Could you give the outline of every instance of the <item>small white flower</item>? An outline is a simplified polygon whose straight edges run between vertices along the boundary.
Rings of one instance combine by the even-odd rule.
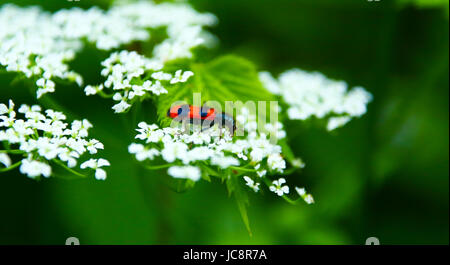
[[[97,149],[104,149],[104,147],[102,143],[95,139],[91,139],[91,140],[87,142],[86,147],[90,154],[95,154],[97,153]]]
[[[26,174],[27,176],[31,178],[35,178],[41,175],[45,177],[49,177],[51,174],[51,168],[48,164],[41,162],[29,159],[23,159],[20,167],[20,171],[22,174]]]
[[[6,167],[12,166],[11,165],[11,160],[9,156],[5,153],[0,153],[0,163],[4,165]]]
[[[303,188],[295,187],[296,192],[300,195],[299,196],[303,197],[306,193],[306,192],[305,188]]]
[[[299,158],[297,158],[292,161],[292,165],[297,168],[304,168],[305,166],[304,162]]]
[[[39,155],[44,157],[48,160],[52,160],[54,158],[58,155],[58,145],[50,142],[50,140],[51,139],[42,137],[37,140],[36,146],[38,150]]]
[[[138,97],[145,95],[145,90],[143,86],[137,85],[133,85],[132,88],[133,89],[129,92],[128,97],[130,100],[134,98],[136,96],[140,96]]]
[[[31,107],[25,104],[22,104],[18,110],[19,113],[21,113],[25,114],[29,112],[41,112],[41,107],[39,105],[35,105],[31,106]]]
[[[117,104],[115,104],[112,108],[115,112],[116,113],[121,113],[127,110],[131,105],[126,102],[122,100],[123,101],[121,101]]]
[[[267,174],[267,170],[260,170],[256,172],[259,177],[263,177]]]
[[[260,72],[259,74],[259,78],[260,80],[265,86],[267,90],[276,95],[278,95],[281,93],[281,89],[276,79],[272,77],[272,75],[268,72]]]
[[[214,152],[213,150],[205,146],[199,146],[201,147],[196,147],[188,151],[187,155],[186,157],[187,161],[183,161],[185,164],[190,162],[191,161],[207,160],[208,159],[212,156],[213,156]]]
[[[148,135],[146,143],[154,142],[154,143],[162,141],[165,135],[163,131],[164,130],[156,130],[152,131],[148,131],[147,134]]]
[[[79,153],[75,151],[72,151],[68,148],[60,148],[59,153],[58,151],[58,156],[61,161],[67,162],[67,166],[70,168],[72,168],[76,166],[77,162],[77,158],[79,158]]]
[[[165,94],[169,92],[164,88],[160,82],[161,81],[157,81],[150,87],[150,92],[151,90],[154,94],[158,95],[163,94]]]
[[[205,144],[210,143],[211,139],[211,136],[208,134],[200,132],[195,132],[191,135],[187,135],[185,141],[188,143],[192,142],[193,143],[197,145]]]
[[[14,130],[18,135],[27,136],[35,133],[33,129],[29,127],[29,123],[28,123],[23,120],[15,120],[12,126],[12,127]]]
[[[99,180],[105,180],[106,178],[106,172],[100,167],[106,166],[110,166],[110,163],[106,160],[101,158],[99,159],[90,159],[87,161],[81,164],[80,167],[82,169],[91,168],[95,170],[95,178]]]
[[[127,98],[120,93],[118,92],[114,94],[112,98],[114,101],[118,101],[127,100],[125,99]]]
[[[304,201],[308,204],[312,204],[314,203],[314,199],[311,194],[307,194],[304,198],[303,196]]]
[[[307,194],[305,188],[294,187],[296,191],[302,199],[308,204],[312,204],[314,203],[314,199],[312,195],[311,194]]]
[[[264,157],[264,150],[262,148],[254,147],[250,153],[250,157],[253,162],[260,162]]]
[[[244,180],[246,181],[246,185],[253,189],[255,193],[259,191],[259,187],[260,183],[257,183],[249,177],[247,176],[243,176]]]
[[[211,163],[212,165],[216,165],[223,169],[225,169],[231,166],[239,166],[239,160],[233,157],[229,156],[213,156],[211,159]]]
[[[283,129],[283,125],[281,122],[277,122],[274,126],[272,123],[268,123],[265,125],[265,129],[271,134],[276,136],[278,140],[279,139],[282,139],[286,137],[286,133]]]
[[[55,90],[55,84],[52,80],[41,78],[38,80],[37,80],[36,84],[39,88],[37,91],[37,98],[40,98],[43,94],[48,93],[54,92]]]
[[[90,85],[86,86],[84,91],[85,91],[86,96],[94,95],[98,93],[99,91],[103,90],[103,84],[96,86],[92,86]]]
[[[45,112],[49,118],[53,121],[58,121],[65,120],[66,118],[66,116],[61,112],[59,112],[49,109],[45,111]]]
[[[6,114],[7,113],[9,114],[14,113],[14,108],[15,104],[14,103],[10,98],[9,102],[9,106],[7,106],[4,104],[0,104],[0,115]],[[13,116],[15,116],[14,114]]]
[[[88,129],[92,128],[93,127],[91,123],[86,119],[81,120],[83,121],[76,120],[72,122],[71,126],[72,134],[82,137],[86,137],[88,134]]]
[[[0,104],[0,115],[4,114],[8,112],[8,107],[4,104]]]
[[[175,74],[174,78],[171,79],[170,84],[174,84],[180,82],[185,83],[189,78],[190,77],[194,75],[194,73],[190,71],[186,71],[183,73],[182,74],[182,70],[177,70]]]
[[[327,126],[327,130],[330,131],[334,130],[335,129],[343,126],[348,123],[351,119],[349,116],[346,116],[342,117],[333,117],[328,120]]]
[[[83,154],[86,150],[85,146],[86,142],[82,139],[79,139],[71,138],[67,140],[66,145],[68,147],[74,150],[80,154]]]
[[[148,124],[144,122],[140,122],[138,125],[139,129],[135,129],[140,133],[134,138],[142,140],[147,140],[147,142],[151,142],[153,140],[149,140],[147,139],[151,138],[153,132],[158,129],[158,126],[155,124],[148,125]]]
[[[164,144],[164,148],[161,153],[163,159],[170,163],[175,161],[175,159],[179,159],[182,160],[186,159],[186,158],[188,147],[185,143],[180,142],[170,143],[171,142]]]
[[[175,178],[183,178],[190,179],[194,181],[198,181],[201,177],[201,173],[199,168],[194,166],[173,166],[168,169],[168,174]]]
[[[147,159],[153,160],[156,155],[157,157],[160,153],[157,149],[151,148],[152,149],[147,149],[141,144],[131,143],[128,148],[129,153],[134,154],[135,154],[137,160],[139,161],[143,161]]]
[[[267,162],[270,169],[275,170],[281,173],[283,172],[283,171],[286,167],[286,163],[284,159],[282,158],[280,154],[274,153],[276,154],[270,154],[268,157],[268,158]]]
[[[148,80],[146,80],[143,84],[142,86],[143,90],[147,91],[151,91],[151,89],[152,81]]]
[[[161,71],[157,72],[156,72],[151,75],[152,78],[158,80],[170,80],[172,77],[172,75],[167,73],[165,73]]]
[[[273,181],[271,186],[269,187],[270,191],[274,192],[275,193],[279,196],[282,196],[289,193],[289,187],[286,185],[283,186],[284,183],[286,183],[286,180],[283,178],[279,178],[281,179],[275,180]]]

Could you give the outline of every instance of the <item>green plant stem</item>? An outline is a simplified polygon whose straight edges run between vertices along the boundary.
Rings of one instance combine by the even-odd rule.
[[[68,171],[80,177],[87,177],[87,176],[76,171],[68,167],[63,163],[60,161],[56,159],[51,160],[53,161],[57,164],[64,168]]]
[[[97,92],[97,94],[104,98],[112,98],[113,96],[113,94],[108,94],[101,90]]]
[[[16,149],[14,150],[0,150],[0,153],[4,153],[15,154],[23,154],[26,152],[21,150]]]
[[[21,166],[22,161],[20,161],[6,168],[0,168],[0,172],[5,172],[13,169],[19,166],[20,164]]]
[[[288,168],[290,169],[284,171],[283,174],[288,175],[289,175],[300,169],[301,168],[290,167],[292,168]]]
[[[249,169],[241,167],[230,166],[229,168],[236,170],[244,171],[249,172],[257,172],[257,170],[253,169]]]
[[[293,205],[296,205],[299,200],[300,199],[294,200],[291,199],[285,195],[283,195],[282,198],[287,202]]]
[[[143,166],[147,169],[153,170],[165,168],[166,168],[174,165],[172,164],[166,164],[162,165],[150,166],[145,165]]]

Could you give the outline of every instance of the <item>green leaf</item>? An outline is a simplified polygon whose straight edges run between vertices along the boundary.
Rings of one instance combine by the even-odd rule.
[[[202,179],[207,180],[205,181],[211,182],[211,179],[207,171],[205,170],[200,171],[202,172],[201,175]]]
[[[195,182],[189,179],[180,179],[174,178],[166,174],[163,174],[159,177],[161,177],[162,182],[166,184],[168,188],[178,193],[182,193],[187,191],[191,189],[195,186]]]
[[[226,183],[229,195],[229,196],[234,195],[235,198],[237,203],[238,208],[244,223],[250,236],[252,235],[246,208],[249,203],[247,195],[247,193],[242,185],[239,181],[238,176],[231,174],[228,177],[228,178]]]
[[[274,96],[263,87],[259,80],[257,71],[254,65],[249,61],[240,57],[232,55],[227,55],[213,60],[207,63],[197,64],[191,65],[191,69],[195,74],[189,82],[168,88],[168,94],[163,95],[158,98],[158,116],[162,126],[166,126],[170,124],[170,119],[166,117],[167,112],[171,105],[177,101],[183,101],[189,104],[194,104],[193,93],[201,93],[201,104],[207,101],[214,100],[221,104],[222,109],[225,109],[225,101],[240,101],[244,103],[249,100],[254,101],[257,105],[257,101],[266,101],[275,100]]]
[[[211,168],[207,165],[202,167],[202,172],[206,172],[204,173],[208,175],[208,177],[209,179],[209,176],[220,177],[220,174]],[[210,179],[209,180],[210,182]]]
[[[285,138],[281,140],[276,144],[280,145],[282,149],[282,153],[285,159],[292,163],[292,161],[296,159],[295,155],[288,143],[287,139]]]

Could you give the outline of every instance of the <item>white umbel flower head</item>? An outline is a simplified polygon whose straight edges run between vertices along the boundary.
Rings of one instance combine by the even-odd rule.
[[[101,74],[106,76],[106,81],[102,84],[95,86],[88,85],[85,89],[86,95],[93,95],[102,90],[101,96],[109,95],[114,100],[119,102],[111,108],[117,113],[121,113],[127,111],[137,100],[151,96],[157,96],[168,93],[167,88],[178,83],[185,83],[194,73],[190,71],[184,72],[180,69],[175,72],[175,77],[173,74],[162,71],[163,64],[154,58],[148,58],[138,54],[136,52],[123,50],[123,51],[112,53],[109,58],[105,59],[102,63],[103,67]]]
[[[295,120],[306,120],[313,116],[319,118],[323,118],[328,115],[332,116],[328,122],[327,129],[330,131],[347,123],[354,117],[359,117],[365,113],[367,109],[367,105],[372,99],[372,95],[361,87],[356,87],[348,91],[346,82],[341,81],[337,81],[329,79],[321,73],[315,72],[311,73],[298,69],[291,69],[281,74],[278,79],[273,78],[268,72],[260,72],[259,78],[267,90],[281,97],[288,105],[287,113],[289,118]]]
[[[52,172],[49,161],[56,162],[73,169],[76,165],[79,157],[87,152],[90,154],[96,154],[99,149],[103,149],[103,144],[99,141],[95,139],[88,139],[88,130],[94,126],[86,119],[73,121],[70,125],[65,122],[66,117],[63,113],[49,109],[43,111],[41,107],[37,105],[31,106],[25,105],[21,105],[18,111],[18,115],[23,117],[16,117],[16,113],[14,110],[14,102],[10,100],[8,106],[0,103],[0,146],[5,146],[9,148],[0,151],[0,163],[8,167],[11,165],[11,155],[21,157],[17,165],[20,165],[20,172],[32,178],[37,178],[40,176],[49,177]],[[75,170],[68,170],[73,173]],[[102,177],[100,172],[98,177]]]
[[[37,7],[19,7],[9,4],[0,7],[0,25],[9,25],[0,29],[0,65],[8,71],[23,73],[27,78],[34,77],[38,80],[36,84],[38,98],[47,93],[55,92],[55,84],[52,80],[57,78],[74,82],[81,86],[84,80],[78,73],[71,71],[68,64],[85,45],[86,41],[95,45],[98,49],[105,50],[115,49],[126,43],[148,40],[150,36],[148,29],[157,28],[167,28],[167,38],[154,48],[154,60],[142,62],[138,56],[132,56],[123,64],[123,71],[113,71],[114,65],[107,64],[115,59],[124,61],[116,55],[106,62],[101,74],[105,76],[114,76],[116,80],[115,88],[126,88],[126,80],[122,80],[121,75],[131,79],[142,74],[144,69],[160,70],[166,61],[192,56],[191,49],[196,46],[209,43],[208,33],[202,29],[206,26],[211,26],[216,22],[216,18],[210,14],[201,14],[192,9],[189,5],[180,3],[173,3],[156,4],[151,1],[114,5],[107,11],[94,7],[87,10],[76,8],[60,10],[54,13],[44,11]],[[93,95],[102,90],[101,86],[96,87],[88,86],[85,90],[86,95]],[[182,82],[188,78],[188,74],[183,74],[179,80]],[[122,109],[126,104],[121,104],[115,108]]]
[[[140,122],[138,126],[136,139],[140,139],[142,143],[133,143],[129,145],[128,151],[135,156],[137,160],[145,162],[149,169],[170,166],[167,173],[175,178],[186,178],[196,181],[200,179],[202,175],[209,176],[216,176],[223,173],[228,174],[228,179],[235,177],[242,177],[247,185],[255,192],[259,192],[261,183],[267,183],[268,176],[283,172],[286,167],[286,162],[282,155],[282,150],[280,146],[269,141],[266,134],[259,132],[252,127],[245,128],[247,135],[232,137],[226,128],[221,129],[216,125],[208,129],[197,128],[195,124],[187,130],[182,126],[161,128],[157,125]],[[280,178],[267,185],[271,191],[280,196],[289,193],[289,189],[284,178]],[[170,163],[154,167],[146,163],[146,159]],[[279,131],[284,127],[280,124],[272,128]],[[249,119],[250,115],[246,115],[242,120]],[[259,183],[255,179],[261,180]]]

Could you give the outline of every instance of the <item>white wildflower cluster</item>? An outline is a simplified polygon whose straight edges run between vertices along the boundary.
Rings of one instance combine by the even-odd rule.
[[[93,126],[86,119],[73,121],[70,125],[65,122],[66,116],[62,113],[50,109],[43,111],[40,106],[36,105],[31,106],[23,105],[19,107],[18,112],[24,118],[18,118],[13,101],[10,99],[8,105],[0,104],[0,142],[5,148],[0,150],[0,163],[6,168],[1,168],[0,172],[12,169],[20,165],[20,172],[31,178],[37,178],[41,176],[47,177],[51,176],[52,172],[51,164],[57,164],[78,175],[83,175],[73,169],[82,155],[92,155],[96,154],[98,150],[104,148],[102,143],[95,139],[88,139],[88,130]],[[96,159],[92,158],[80,165],[80,169],[90,168],[94,170],[96,179],[106,179],[106,172],[100,167],[109,166],[109,162],[104,159]],[[13,164],[10,155],[19,156],[21,157],[17,163]]]
[[[317,72],[310,73],[299,69],[292,69],[281,74],[278,79],[273,78],[271,74],[267,72],[260,72],[259,77],[264,86],[271,92],[282,97],[283,101],[289,105],[287,112],[290,119],[299,120],[305,120],[313,116],[320,118],[324,118],[329,116],[327,128],[330,131],[342,126],[349,122],[354,117],[359,117],[366,113],[366,106],[372,99],[372,95],[361,87],[355,87],[348,91],[346,82],[330,80],[322,74]]]
[[[156,4],[150,1],[120,5],[116,5],[107,11],[94,7],[87,10],[74,8],[53,13],[46,12],[37,7],[19,7],[9,4],[0,7],[0,57],[0,63],[7,71],[22,72],[27,77],[35,77],[37,88],[37,98],[41,97],[44,93],[54,92],[55,86],[54,79],[61,79],[75,81],[81,86],[83,81],[80,75],[70,70],[67,64],[84,46],[85,40],[96,45],[97,49],[109,50],[131,42],[147,40],[151,37],[149,30],[155,28],[166,28],[168,37],[161,43],[157,44],[154,50],[154,57],[162,64],[167,61],[179,58],[191,57],[191,48],[206,43],[212,37],[202,29],[215,23],[216,19],[212,14],[201,14],[192,9],[189,5],[178,3],[172,3]]]
[[[153,160],[160,157],[164,162],[173,164],[168,171],[170,175],[176,178],[184,178],[196,181],[200,179],[201,175],[201,171],[199,165],[202,161],[206,161],[220,168],[225,169],[231,166],[240,166],[239,158],[225,152],[225,146],[231,142],[231,137],[224,131],[222,137],[214,136],[213,132],[218,135],[216,126],[209,130],[201,132],[201,131],[190,134],[184,133],[181,128],[173,128],[169,127],[160,129],[156,124],[149,125],[144,122],[139,122],[137,131],[140,133],[135,138],[144,141],[144,144],[138,143],[132,143],[129,147],[129,152],[135,154],[137,161]]]
[[[281,153],[281,147],[270,142],[266,134],[257,131],[253,123],[253,115],[238,115],[237,120],[244,122],[246,135],[242,137],[231,137],[227,128],[220,129],[216,125],[206,130],[200,131],[193,130],[189,134],[178,127],[159,128],[155,123],[150,125],[144,122],[139,122],[136,139],[143,141],[139,143],[133,143],[129,145],[129,152],[135,155],[136,159],[147,165],[150,169],[154,168],[152,160],[159,160],[162,165],[155,168],[169,167],[168,174],[175,178],[183,178],[197,181],[202,177],[202,173],[209,174],[216,171],[219,177],[219,172],[226,171],[242,176],[247,186],[257,193],[260,189],[260,183],[270,183],[269,176],[283,174],[286,167],[286,162]],[[270,190],[280,196],[289,193],[289,189],[286,185],[278,186],[286,182],[284,177],[273,185],[268,185]],[[284,131],[275,126],[279,130],[279,134],[283,135]]]
[[[68,66],[65,62],[73,59],[76,53],[82,46],[80,41],[73,38],[66,38],[67,32],[62,32],[59,24],[55,23],[51,14],[43,12],[37,7],[20,8],[13,5],[4,5],[0,10],[0,53],[0,67],[4,66],[7,71],[22,72],[27,77],[35,76],[37,81],[36,84],[38,88],[37,93],[38,98],[44,94],[50,92],[54,92],[55,83],[51,79],[57,78],[72,80],[78,82],[81,86],[82,80],[81,76],[70,70]]]
[[[129,146],[129,152],[135,154],[137,160],[142,161],[148,159],[153,160],[157,157],[161,157],[165,162],[183,165],[198,165],[202,161],[206,161],[219,169],[224,169],[246,165],[254,171],[256,175],[262,177],[266,175],[268,171],[282,173],[286,166],[286,163],[281,155],[281,146],[271,144],[264,134],[253,134],[244,139],[233,140],[226,128],[222,128],[222,133],[218,132],[220,129],[216,126],[204,131],[195,131],[190,134],[186,133],[180,128],[173,128],[169,127],[160,129],[156,124],[149,125],[144,122],[138,124],[139,129],[137,129],[139,133],[135,138],[145,141],[146,144],[134,143]],[[196,175],[194,178],[198,179]]]
[[[214,38],[211,34],[203,30],[203,27],[213,25],[217,22],[217,18],[213,15],[208,13],[198,13],[187,4],[175,3],[168,3],[154,4],[143,1],[131,4],[120,5],[110,10],[111,14],[129,19],[135,28],[155,28],[166,27],[168,38],[156,46],[153,52],[154,57],[163,63],[178,58],[189,58],[193,55],[190,50],[194,47],[201,45],[209,45]]]
[[[102,62],[103,69],[101,74],[106,77],[106,81],[102,84],[95,86],[86,86],[85,91],[86,95],[90,95],[99,94],[107,97],[112,96],[113,100],[119,102],[112,107],[117,114],[125,111],[131,106],[133,102],[139,98],[168,93],[166,87],[174,84],[187,82],[194,72],[178,70],[173,74],[161,71],[163,65],[156,59],[150,59],[136,53],[137,52],[122,51],[112,53],[109,58]],[[107,88],[110,92],[110,95],[105,91]]]

